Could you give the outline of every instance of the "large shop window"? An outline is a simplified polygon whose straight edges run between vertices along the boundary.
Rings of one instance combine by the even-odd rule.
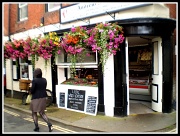
[[[61,5],[62,4],[57,3],[49,4],[48,2],[48,12],[54,11],[60,9]]]
[[[76,65],[77,67],[82,66],[86,66],[93,65],[97,66],[98,62],[97,57],[97,52],[93,52],[90,50],[86,50],[84,53],[78,54]],[[57,65],[62,66],[69,66],[71,65],[70,61],[70,57],[62,50],[60,54],[57,59]]]
[[[86,52],[79,54],[76,63],[76,76],[79,78],[86,78],[87,76],[91,76],[92,80],[96,81],[97,83],[98,73],[98,63],[97,52],[93,52],[89,49],[90,50],[86,50]],[[68,80],[70,77],[70,66],[72,65],[70,61],[70,57],[62,50],[60,55],[57,58],[56,62],[58,69],[59,73],[62,73],[59,76],[59,81],[60,83],[66,81],[64,80]]]
[[[22,21],[28,19],[28,4],[26,3],[22,3],[21,4],[20,3],[18,8],[19,14],[19,21]]]

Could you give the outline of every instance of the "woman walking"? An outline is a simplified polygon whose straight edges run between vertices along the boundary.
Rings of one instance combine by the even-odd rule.
[[[37,113],[39,113],[39,114],[42,118],[47,124],[49,129],[49,132],[53,131],[52,130],[52,125],[49,120],[46,114],[45,115],[46,103],[46,95],[47,97],[46,91],[47,81],[46,79],[42,77],[42,70],[40,68],[36,68],[34,72],[34,77],[32,81],[32,86],[30,92],[32,95],[32,99],[30,105],[30,109],[32,112],[32,116],[35,126],[35,127],[34,131],[39,132],[38,119]]]

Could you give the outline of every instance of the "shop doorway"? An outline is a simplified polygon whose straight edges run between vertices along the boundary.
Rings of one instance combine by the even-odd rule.
[[[153,107],[152,103],[153,103],[152,99],[153,95],[155,98],[155,93],[152,93],[152,87],[153,71],[154,63],[153,58],[154,53],[153,42],[154,37],[144,36],[142,37],[129,37],[127,38],[128,48],[127,47],[128,53],[126,57],[127,59],[128,57],[128,74],[129,80],[127,81],[129,85],[128,84],[129,90],[129,107],[128,105],[129,110],[128,115],[135,114],[140,114],[151,113],[156,111],[158,111],[153,109]]]

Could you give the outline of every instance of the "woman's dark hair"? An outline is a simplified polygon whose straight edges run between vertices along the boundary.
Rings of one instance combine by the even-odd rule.
[[[34,78],[41,78],[42,76],[42,70],[40,68],[36,68],[34,71]]]

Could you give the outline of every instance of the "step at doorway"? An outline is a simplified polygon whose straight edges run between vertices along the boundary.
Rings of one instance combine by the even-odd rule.
[[[151,109],[151,102],[141,101],[134,100],[130,100],[130,115],[137,114],[142,114],[153,113],[156,112]]]

